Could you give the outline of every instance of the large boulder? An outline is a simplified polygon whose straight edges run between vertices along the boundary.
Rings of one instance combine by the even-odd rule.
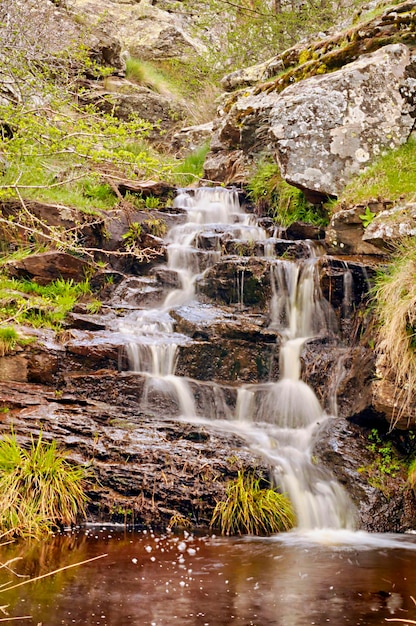
[[[296,186],[326,195],[338,195],[353,176],[362,171],[383,150],[396,147],[407,140],[413,128],[416,105],[416,86],[414,79],[409,77],[408,71],[412,64],[410,50],[404,44],[392,44],[361,58],[332,74],[317,76],[287,88],[272,108],[270,119],[270,134],[276,146],[278,159],[284,179]]]
[[[413,129],[416,109],[416,82],[413,76],[416,62],[407,45],[399,43],[385,46],[373,53],[364,55],[334,72],[313,76],[290,85],[281,91],[277,82],[274,89],[269,84],[235,94],[222,106],[211,148],[213,154],[227,155],[241,149],[245,154],[266,152],[275,154],[283,175],[288,182],[307,191],[312,200],[328,196],[337,196],[353,176],[362,171],[384,150],[396,147],[407,140]]]

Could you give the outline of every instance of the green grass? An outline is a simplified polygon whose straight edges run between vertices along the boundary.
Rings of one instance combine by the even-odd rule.
[[[13,351],[17,344],[18,343],[19,335],[16,330],[12,327],[5,327],[0,329],[0,356],[4,356],[9,353]]]
[[[133,57],[131,57],[126,60],[126,78],[132,81],[149,88],[154,91],[163,95],[178,97],[178,91],[176,86],[165,73],[149,62]]]
[[[30,448],[26,449],[18,443],[16,436],[13,432],[9,435],[4,435],[0,441],[0,528],[2,532],[12,531],[16,535],[24,537],[39,537],[61,526],[74,524],[79,516],[84,516],[86,498],[83,485],[86,474],[85,468],[72,465],[67,461],[66,454],[57,448],[56,442],[46,443],[40,434],[37,440],[32,439]]]
[[[12,320],[16,324],[24,324],[36,327],[46,327],[59,329],[66,316],[80,299],[88,297],[91,293],[88,279],[76,284],[73,280],[67,280],[60,279],[53,281],[47,285],[40,285],[33,281],[11,278],[0,274],[0,323],[5,320]]]
[[[226,491],[226,500],[217,503],[212,517],[211,526],[215,528],[219,528],[222,534],[231,535],[251,534],[256,535],[267,535],[290,530],[295,524],[295,516],[291,504],[286,495],[281,494],[270,488],[261,487],[262,480],[253,474],[246,474],[239,470],[237,479],[228,483]]]
[[[415,406],[416,396],[416,264],[416,238],[410,238],[399,246],[384,271],[380,271],[377,276],[374,289],[374,300],[375,310],[379,323],[377,333],[377,350],[382,356],[384,376],[392,379],[394,383],[397,409],[394,421],[403,416],[410,415]]]
[[[327,225],[328,217],[325,211],[308,203],[302,191],[290,185],[282,178],[277,164],[266,160],[260,160],[256,166],[248,183],[249,196],[257,207],[260,213],[264,213],[272,218],[278,224],[286,227],[297,221],[323,226]]]
[[[406,201],[415,201],[416,197],[416,139],[409,139],[409,141],[398,148],[390,151],[380,157],[362,174],[351,181],[346,187],[339,198],[339,203],[353,204],[362,203],[379,198],[395,201],[401,200]]]
[[[186,156],[180,163],[173,167],[173,178],[178,185],[185,186],[197,182],[203,175],[203,169],[205,158],[209,149],[209,143],[207,142]]]

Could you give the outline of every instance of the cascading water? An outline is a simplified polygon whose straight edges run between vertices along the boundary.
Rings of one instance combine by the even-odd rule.
[[[238,390],[234,416],[228,409],[218,410],[218,406],[225,406],[220,387],[214,385],[216,400],[197,408],[189,380],[175,375],[178,347],[192,340],[174,331],[174,318],[170,314],[174,308],[190,304],[196,299],[195,283],[205,270],[221,259],[220,241],[223,236],[246,242],[262,242],[263,251],[270,251],[273,247],[266,232],[254,224],[255,220],[240,209],[237,192],[224,189],[207,188],[181,192],[175,200],[176,207],[186,212],[186,222],[172,228],[168,234],[167,269],[177,274],[179,286],[169,292],[159,308],[140,311],[124,319],[120,329],[129,337],[128,353],[131,369],[145,376],[146,382],[142,400],[145,404],[151,394],[158,393],[175,397],[180,415],[189,420],[208,421],[220,428],[240,434],[254,450],[272,466],[274,480],[290,497],[297,513],[298,525],[302,529],[325,528],[352,528],[354,521],[353,507],[341,486],[324,471],[313,464],[311,450],[317,426],[326,419],[313,390],[300,379],[300,351],[305,340],[333,328],[333,314],[328,303],[321,297],[313,258],[294,262],[270,258],[272,296],[270,306],[270,325],[282,338],[280,353],[280,380],[274,382],[242,385]],[[239,308],[244,304],[244,271],[237,286]],[[205,236],[218,243],[209,250],[199,248],[199,241]]]

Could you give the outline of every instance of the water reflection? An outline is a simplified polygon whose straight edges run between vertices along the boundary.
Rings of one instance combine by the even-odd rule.
[[[24,558],[16,566],[19,572],[34,577],[63,566],[106,553],[106,558],[28,585],[2,596],[2,604],[10,603],[10,615],[33,615],[23,623],[32,625],[169,626],[176,624],[191,626],[227,626],[234,624],[245,626],[297,626],[333,624],[381,625],[387,618],[416,619],[416,610],[410,598],[416,590],[416,545],[412,537],[385,536],[346,532],[292,533],[267,539],[231,539],[185,535],[158,535],[151,532],[130,532],[98,527],[33,545],[15,545],[2,547],[1,562],[20,555]],[[11,577],[2,569],[0,584]]]

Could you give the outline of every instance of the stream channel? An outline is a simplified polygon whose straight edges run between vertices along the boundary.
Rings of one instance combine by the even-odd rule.
[[[175,200],[175,208],[184,218],[167,233],[168,259],[165,270],[171,285],[158,305],[133,311],[119,321],[118,329],[126,338],[130,369],[145,379],[141,403],[143,410],[151,410],[156,397],[160,407],[162,397],[175,418],[239,435],[271,470],[271,480],[289,495],[296,511],[297,529],[268,538],[224,538],[211,535],[163,533],[106,526],[84,528],[32,546],[5,546],[5,559],[23,556],[17,571],[32,577],[103,554],[107,557],[10,591],[8,599],[11,615],[32,615],[22,623],[37,625],[168,626],[175,624],[194,626],[225,626],[236,624],[247,626],[293,626],[334,624],[381,625],[397,618],[401,624],[416,617],[416,607],[411,598],[416,592],[416,543],[411,535],[368,534],[356,529],[354,505],[340,484],[327,471],[315,465],[310,455],[318,427],[331,416],[324,413],[312,389],[301,380],[301,348],[308,338],[337,334],[335,314],[320,292],[316,263],[320,249],[310,241],[306,258],[293,260],[276,256],[276,238],[257,224],[256,219],[241,209],[237,191],[209,188],[181,192]],[[227,241],[251,246],[268,267],[267,330],[280,339],[273,356],[278,374],[265,380],[235,384],[232,403],[226,385],[207,380],[201,381],[177,373],[179,350],[192,340],[177,330],[177,318],[196,324],[215,323],[218,313],[215,307],[199,296],[211,268],[220,261]],[[247,277],[243,268],[236,276],[234,308],[244,313]],[[10,578],[10,573],[2,569],[0,583]]]

